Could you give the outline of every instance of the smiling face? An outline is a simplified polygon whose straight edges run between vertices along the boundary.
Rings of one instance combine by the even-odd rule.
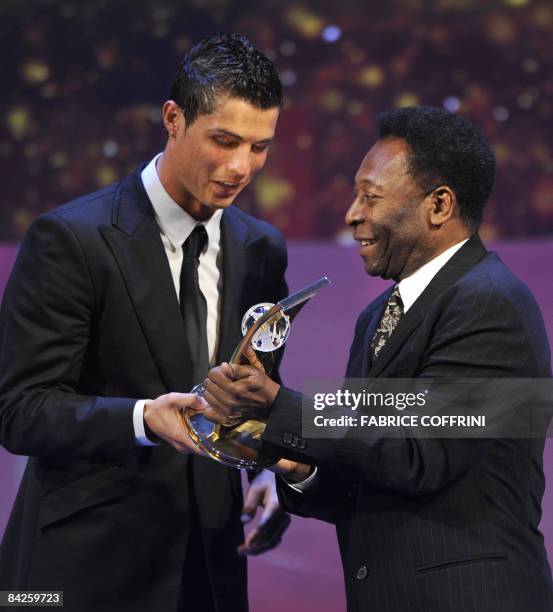
[[[262,111],[241,98],[222,98],[212,114],[198,116],[190,125],[186,126],[182,111],[173,101],[166,102],[163,111],[165,125],[170,135],[166,148],[157,168],[161,182],[174,200],[193,216],[199,219],[208,217],[217,209],[228,207],[265,163],[269,146],[274,136],[279,112],[277,107]]]
[[[364,158],[355,176],[354,200],[346,215],[346,223],[354,228],[354,239],[360,242],[360,254],[364,261],[366,272],[370,275],[398,281],[408,276],[436,254],[432,239],[432,229],[428,219],[429,203],[419,186],[408,172],[408,144],[401,138],[387,138],[377,142]]]

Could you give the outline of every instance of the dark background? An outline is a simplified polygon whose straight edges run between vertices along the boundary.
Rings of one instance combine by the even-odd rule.
[[[391,107],[416,104],[444,106],[476,121],[493,146],[498,160],[497,183],[482,232],[486,240],[552,236],[553,232],[553,2],[549,0],[437,0],[355,1],[198,0],[179,2],[133,0],[82,2],[58,0],[3,0],[0,8],[1,104],[0,147],[3,193],[0,203],[0,241],[17,242],[35,216],[63,202],[114,181],[162,149],[165,141],[159,114],[181,56],[203,36],[224,30],[243,33],[275,60],[285,84],[286,106],[266,168],[240,198],[237,205],[278,225],[290,239],[344,241],[343,215],[351,199],[352,179],[362,157],[374,139],[374,112]]]

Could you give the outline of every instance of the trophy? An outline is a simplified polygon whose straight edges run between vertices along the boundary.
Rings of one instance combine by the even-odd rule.
[[[276,304],[268,303],[258,303],[247,310],[242,321],[243,338],[236,348],[229,362],[236,364],[251,364],[270,374],[274,361],[274,351],[282,347],[288,338],[292,321],[306,303],[324,286],[331,284],[326,276],[318,281],[291,295]],[[183,413],[184,424],[193,442],[208,456],[230,467],[252,470],[267,467],[276,461],[262,456],[259,452],[262,443],[261,436],[267,424],[254,420],[248,420],[235,425],[225,426],[213,423],[205,418],[202,413],[186,408]],[[191,391],[203,397],[206,390],[202,382]],[[252,348],[255,358],[255,363],[252,358]]]

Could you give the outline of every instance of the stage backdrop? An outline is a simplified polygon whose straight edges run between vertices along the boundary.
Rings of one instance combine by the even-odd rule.
[[[323,275],[328,275],[334,284],[317,295],[298,317],[288,344],[283,366],[284,381],[290,386],[301,387],[306,378],[339,377],[343,374],[357,314],[389,284],[366,276],[356,248],[308,243],[291,245],[288,279],[291,290],[295,290]],[[333,527],[317,521],[295,518],[281,545],[275,550],[250,561],[250,599],[252,612],[275,612],[286,609],[308,612],[338,612],[345,609],[341,568]],[[512,270],[527,283],[539,302],[545,318],[549,337],[553,338],[553,288],[548,279],[547,267],[553,259],[553,241],[519,243],[499,243],[492,246]],[[24,460],[11,456],[0,448],[0,533],[2,533],[15,493]],[[549,557],[553,559],[553,445],[548,444],[544,460],[548,485],[545,494],[541,527],[546,539]],[[15,254],[15,247],[0,247],[0,293],[8,276]]]
[[[489,240],[551,236],[553,224],[553,53],[553,3],[549,0],[398,0],[392,2],[357,0],[195,0],[187,2],[158,2],[139,0],[88,2],[3,0],[0,4],[0,57],[11,59],[0,64],[4,86],[0,100],[0,158],[5,176],[0,204],[0,241],[18,242],[34,217],[62,202],[111,183],[163,148],[165,132],[161,123],[161,109],[182,56],[204,36],[220,32],[240,32],[274,60],[283,80],[285,104],[267,167],[240,197],[240,206],[281,228],[289,240],[339,239],[343,232],[344,205],[351,199],[352,179],[361,159],[376,136],[374,114],[385,109],[423,104],[444,107],[476,122],[497,155],[497,179],[481,232]]]

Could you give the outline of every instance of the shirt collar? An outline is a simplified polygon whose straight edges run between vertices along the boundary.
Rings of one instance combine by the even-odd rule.
[[[398,285],[405,313],[410,308],[426,288],[438,272],[468,240],[468,238],[449,248],[419,268],[409,276],[400,281]]]
[[[168,239],[174,248],[180,248],[192,232],[195,226],[201,223],[205,226],[208,237],[208,244],[219,243],[220,231],[220,226],[223,210],[218,210],[207,220],[200,222],[195,219],[173,200],[162,185],[157,173],[156,164],[162,153],[158,153],[142,171],[141,176],[144,187],[153,207],[156,221],[161,231]]]

